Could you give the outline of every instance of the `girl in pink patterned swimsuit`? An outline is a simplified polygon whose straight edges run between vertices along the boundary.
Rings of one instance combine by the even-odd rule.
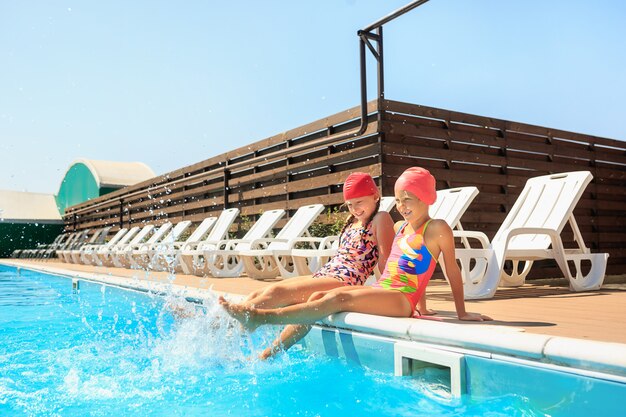
[[[373,273],[378,263],[381,272],[389,254],[393,237],[393,222],[388,212],[379,212],[380,196],[374,180],[369,174],[356,172],[349,175],[343,186],[344,199],[350,215],[340,235],[338,251],[325,265],[312,276],[297,277],[282,281],[267,287],[248,296],[244,304],[250,307],[261,308],[277,308],[305,302],[312,296],[320,292],[350,286],[362,286]],[[285,328],[271,346],[264,350],[258,357],[265,359],[290,346],[309,332],[311,326],[293,325]]]
[[[428,207],[436,200],[435,180],[429,172],[422,168],[414,167],[406,170],[398,179],[395,186],[396,207],[405,220],[396,224],[396,234],[385,269],[380,279],[372,286],[346,286],[312,294],[307,302],[280,308],[269,309],[252,307],[246,304],[232,304],[221,297],[220,302],[229,314],[241,322],[244,327],[251,331],[262,324],[286,324],[290,323],[311,324],[331,314],[348,311],[395,317],[411,317],[433,273],[438,258],[441,253],[454,299],[458,318],[462,320],[477,321],[492,320],[488,317],[477,313],[470,313],[465,310],[463,285],[460,271],[455,259],[455,247],[452,231],[446,221],[429,218]]]

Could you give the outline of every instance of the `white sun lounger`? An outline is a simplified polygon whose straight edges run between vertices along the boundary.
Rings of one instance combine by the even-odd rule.
[[[226,238],[231,227],[239,213],[239,209],[234,208],[223,210],[212,229],[205,239],[199,242],[194,242],[183,246],[177,261],[182,271],[186,274],[194,274],[202,276],[208,273],[207,266],[204,257],[204,250],[214,248],[217,243]]]
[[[138,245],[146,242],[154,231],[155,225],[146,225],[127,243],[123,245],[117,245],[110,255],[111,264],[116,267],[123,268],[128,267],[130,264],[125,255],[130,252]]]
[[[250,278],[259,279],[273,278],[279,275],[283,277],[294,276],[296,273],[291,258],[292,241],[299,238],[309,236],[308,228],[324,209],[322,204],[311,205],[300,207],[287,223],[281,230],[276,237],[272,239],[268,238],[256,239],[250,242],[250,249],[240,251],[239,256],[244,265],[245,271]]]
[[[87,245],[82,248],[81,249],[78,262],[74,263],[81,263],[85,265],[97,265],[97,252],[104,248],[109,248],[118,243],[129,230],[125,228],[122,228],[116,232],[116,233],[110,240],[105,243],[101,245]]]
[[[58,234],[54,241],[48,244],[41,244],[36,247],[38,248],[30,249],[18,249],[13,251],[10,258],[26,258],[35,257],[37,253],[42,253],[46,250],[59,247],[72,235],[69,233],[64,233]]]
[[[59,245],[49,247],[42,250],[35,250],[34,252],[27,254],[27,257],[42,259],[52,258],[56,255],[56,251],[64,250],[71,247],[77,241],[85,236],[84,231],[70,233],[70,234],[66,240],[65,240]]]
[[[92,263],[99,266],[114,266],[113,259],[117,251],[125,247],[136,238],[140,231],[148,227],[148,232],[155,226],[147,225],[142,228],[137,226],[130,228],[122,237],[119,241],[111,245],[105,245],[97,249],[97,250],[92,256]]]
[[[167,270],[172,272],[178,270],[183,271],[179,267],[179,258],[182,249],[190,247],[195,244],[199,244],[203,240],[204,240],[217,221],[217,217],[210,216],[204,219],[187,239],[183,242],[179,242],[163,243],[158,246],[154,255],[150,262],[149,268],[158,271],[162,271]]]
[[[79,249],[84,245],[94,243],[98,239],[100,235],[103,230],[101,229],[95,230],[93,234],[89,238],[90,229],[86,229],[88,230],[84,230],[74,242],[68,246],[62,249],[56,250],[56,255],[59,261],[69,263],[71,262],[71,251]]]
[[[281,209],[277,209],[264,212],[244,236],[242,239],[230,239],[217,242],[214,249],[204,249],[204,257],[206,266],[213,277],[239,277],[243,269],[243,264],[240,257],[238,256],[240,252],[250,249],[250,244],[257,239],[261,239],[268,238],[277,222],[284,216],[285,211]]]
[[[81,260],[80,258],[83,251],[86,247],[91,246],[98,246],[103,245],[112,227],[108,226],[102,229],[97,230],[89,241],[79,247],[72,250],[65,256],[66,262],[80,264]]]
[[[592,179],[592,174],[587,171],[579,171],[542,176],[529,179],[517,200],[491,242],[484,233],[463,231],[455,232],[455,236],[478,239],[482,245],[482,249],[457,249],[456,255],[461,264],[466,299],[492,298],[499,284],[507,286],[518,286],[524,283],[534,261],[542,259],[554,259],[570,283],[570,288],[575,291],[595,290],[600,288],[604,279],[608,254],[604,253],[591,254],[589,249],[585,245],[573,214],[574,209],[585,189]],[[565,249],[560,235],[568,221],[574,233],[574,238],[578,246],[576,249]],[[584,275],[580,266],[583,261],[591,263],[589,271]],[[506,260],[512,261],[513,267],[511,272],[504,271]],[[478,262],[474,268],[470,268],[472,258]],[[570,271],[569,264],[576,270],[574,274]],[[519,268],[520,261],[524,265]]]
[[[66,262],[66,254],[67,252],[69,258],[69,253],[77,244],[78,240],[81,235],[81,232],[78,232],[73,238],[73,239],[68,240],[67,244],[65,246],[59,247],[56,251],[56,255],[59,261],[64,262]]]
[[[120,263],[124,265],[125,268],[139,269],[142,267],[137,262],[139,256],[143,254],[143,249],[146,249],[159,242],[169,234],[170,230],[174,227],[172,223],[168,221],[160,225],[148,239],[128,247],[120,258]]]
[[[140,245],[130,253],[127,256],[131,265],[129,266],[134,269],[147,269],[153,257],[161,245],[165,246],[169,243],[177,242],[182,234],[191,226],[191,220],[179,221],[173,228],[168,229],[167,233],[157,237],[158,230],[150,241]]]

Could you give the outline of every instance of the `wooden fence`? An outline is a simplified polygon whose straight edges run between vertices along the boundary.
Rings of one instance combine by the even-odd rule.
[[[68,231],[112,225],[116,227],[147,223],[176,222],[184,219],[199,222],[208,215],[217,215],[223,208],[236,207],[252,221],[263,211],[282,207],[291,213],[304,204],[321,203],[332,209],[342,203],[341,184],[350,171],[367,171],[377,179],[384,195],[393,195],[393,184],[403,170],[412,165],[427,167],[437,179],[438,189],[475,184],[481,192],[462,219],[465,230],[479,230],[493,236],[528,178],[558,172],[589,170],[595,176],[574,212],[587,245],[593,250],[610,252],[608,274],[620,274],[626,271],[626,177],[626,143],[619,141],[559,130],[387,100],[368,103],[369,124],[363,135],[346,139],[344,134],[358,127],[360,111],[358,107],[326,118],[87,202],[69,208],[64,217]],[[534,276],[560,276],[552,263],[548,262],[535,269]],[[571,231],[566,231],[565,238],[571,237]],[[331,220],[323,215],[319,221]]]

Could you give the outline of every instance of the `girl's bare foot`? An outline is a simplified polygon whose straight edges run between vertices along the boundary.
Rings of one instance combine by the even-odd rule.
[[[243,305],[237,304],[232,304],[225,299],[224,297],[220,296],[218,300],[219,304],[225,309],[228,314],[240,322],[244,329],[252,333],[260,325],[257,323],[252,319],[254,315],[254,308]]]
[[[423,311],[420,310],[421,315],[428,316],[432,316],[437,314],[438,313],[434,310],[432,310],[427,308]]]
[[[273,354],[271,348],[266,348],[258,355],[258,359],[262,360],[266,360],[273,356]]]
[[[198,316],[197,315],[196,311],[191,307],[178,304],[172,304],[168,306],[170,309],[172,314],[178,319],[185,319]]]
[[[261,360],[267,360],[276,356],[279,352],[283,351],[282,345],[278,344],[272,344],[272,346],[265,348],[257,357]]]

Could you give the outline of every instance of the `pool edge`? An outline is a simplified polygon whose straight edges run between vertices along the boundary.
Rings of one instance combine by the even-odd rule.
[[[477,323],[457,324],[407,318],[392,318],[356,313],[339,313],[328,317],[321,321],[319,328],[339,329],[366,335],[378,336],[404,342],[409,341],[441,346],[442,348],[465,349],[483,353],[492,357],[508,357],[535,362],[541,364],[558,366],[616,376],[619,381],[621,377],[626,377],[626,344],[526,333],[502,326],[484,325]],[[218,292],[161,282],[128,278],[107,274],[79,272],[40,265],[27,265],[7,260],[0,260],[0,265],[89,281],[129,289],[160,294],[173,293],[191,300],[201,300],[211,297]],[[238,299],[242,295],[223,293]]]

